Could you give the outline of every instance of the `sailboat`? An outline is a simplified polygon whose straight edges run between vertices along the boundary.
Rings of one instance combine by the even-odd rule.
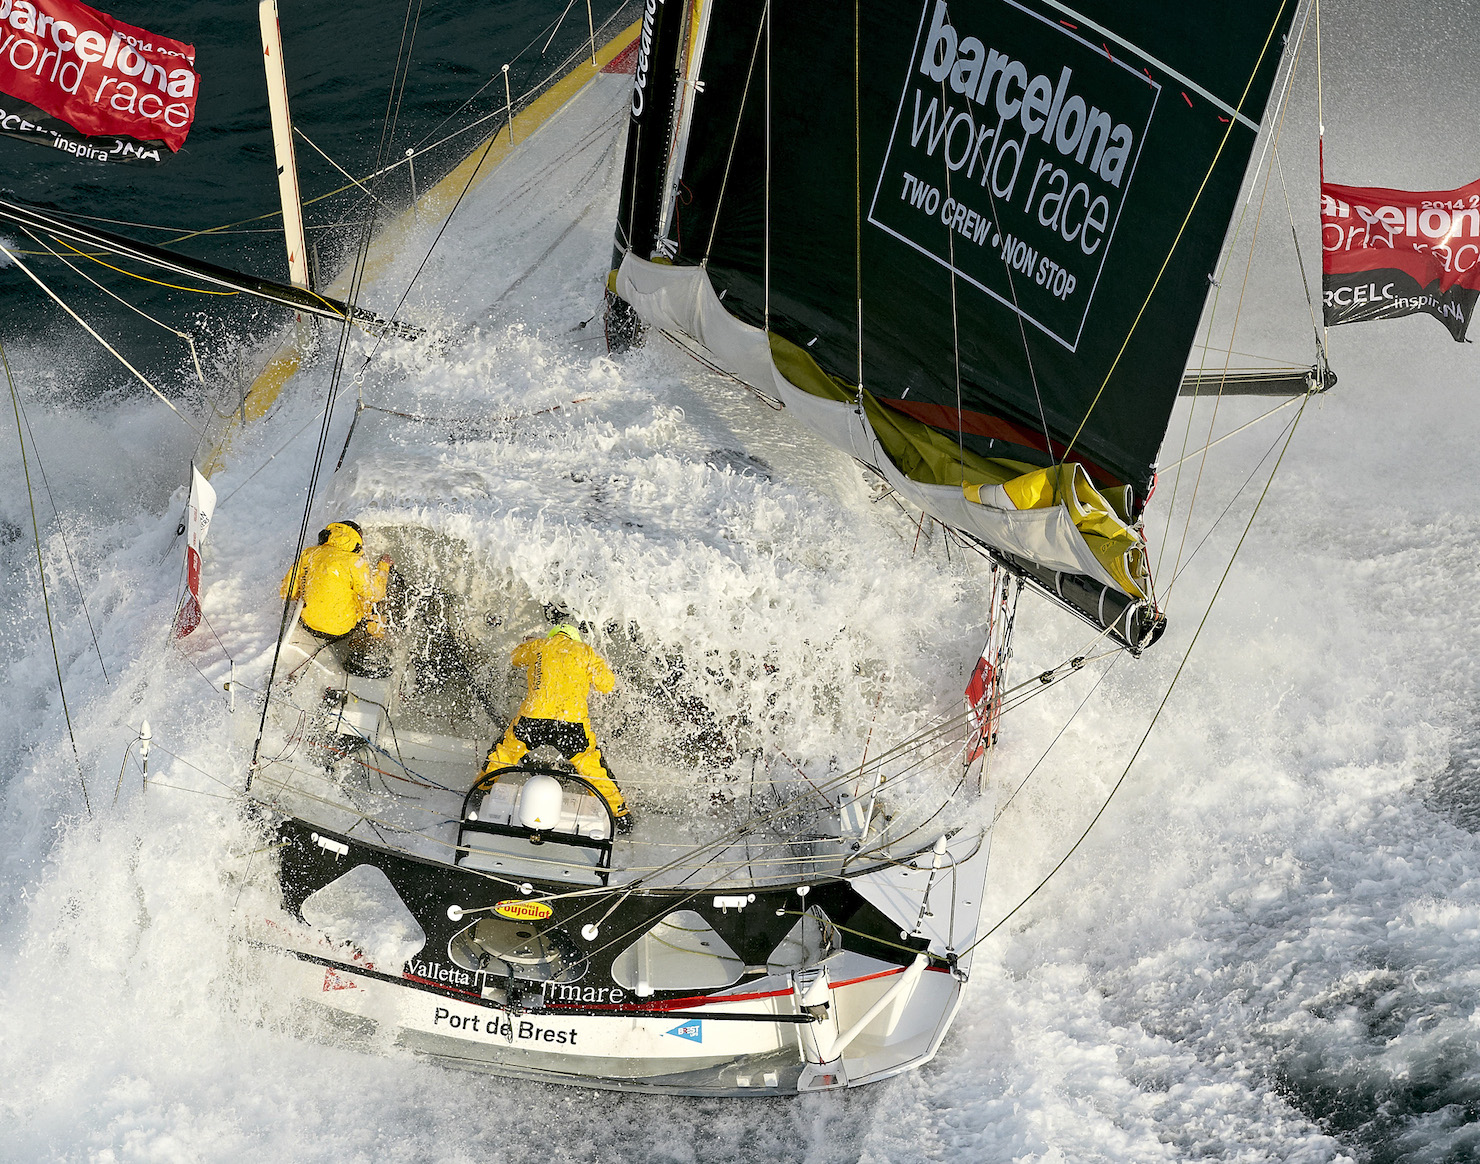
[[[326,1006],[379,1022],[417,1051],[496,1072],[591,1086],[719,1095],[794,1093],[867,1084],[928,1062],[941,1044],[970,976],[991,849],[992,783],[983,767],[997,728],[1017,595],[1028,586],[1087,621],[1102,639],[1138,655],[1163,633],[1141,521],[1155,481],[1155,462],[1226,231],[1297,11],[1279,0],[1208,15],[1161,3],[1094,17],[1056,2],[863,4],[850,13],[746,2],[647,2],[633,41],[631,80],[596,77],[538,132],[569,139],[625,107],[626,147],[606,308],[607,337],[619,351],[658,331],[757,394],[877,475],[880,489],[949,529],[995,576],[993,632],[966,708],[947,709],[924,731],[816,780],[802,766],[707,814],[704,787],[670,757],[628,752],[624,774],[648,796],[628,837],[597,790],[554,754],[538,751],[490,785],[476,780],[502,704],[484,685],[519,635],[541,625],[540,596],[514,581],[475,604],[447,580],[468,574],[469,549],[432,527],[386,522],[374,534],[421,588],[401,601],[390,660],[372,672],[346,667],[287,612],[250,790],[276,821],[278,875],[288,913],[306,924],[262,939],[298,964],[303,988]],[[586,622],[622,671],[651,652],[641,629]],[[1261,390],[1301,392],[1330,385],[1320,353],[1314,366],[1258,379]]]
[[[964,704],[933,710],[919,729],[846,759],[808,755],[781,763],[765,746],[738,748],[700,699],[633,723],[616,755],[638,819],[624,836],[601,792],[549,751],[480,782],[486,751],[511,714],[507,651],[552,621],[578,625],[623,675],[670,687],[705,661],[674,657],[641,626],[562,606],[517,569],[490,578],[463,516],[498,501],[452,481],[443,497],[409,494],[417,452],[381,409],[359,409],[340,449],[321,439],[315,477],[339,454],[343,477],[310,501],[297,546],[348,503],[361,507],[367,543],[393,556],[403,583],[387,606],[384,656],[371,667],[346,660],[305,630],[291,601],[283,607],[260,711],[235,742],[251,756],[247,794],[272,843],[256,870],[282,902],[249,936],[307,996],[351,1022],[369,1020],[412,1049],[461,1066],[586,1086],[734,1097],[858,1087],[923,1065],[936,1054],[966,991],[980,941],[997,783],[987,767],[1003,707],[1018,595],[1028,587],[1088,623],[1096,642],[1140,655],[1164,633],[1142,525],[1163,440],[1222,243],[1267,110],[1286,72],[1296,4],[1273,0],[1196,12],[1168,3],[1068,7],[1057,0],[875,3],[827,12],[754,0],[646,0],[639,22],[594,57],[522,141],[548,189],[599,185],[605,159],[622,156],[604,320],[614,350],[660,334],[768,403],[765,424],[800,424],[865,467],[879,490],[944,528],[992,579],[989,640]],[[1331,383],[1320,352],[1312,366],[1256,379],[1261,390],[1303,393]],[[730,684],[768,683],[760,660],[713,664]],[[394,415],[455,442],[469,434],[407,405]],[[346,326],[359,309],[353,285],[332,311]],[[523,182],[524,209],[540,206],[542,190]]]

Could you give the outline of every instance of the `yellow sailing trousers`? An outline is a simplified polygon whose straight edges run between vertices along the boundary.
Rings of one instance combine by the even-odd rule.
[[[628,810],[622,792],[607,768],[588,723],[520,716],[515,719],[500,742],[490,753],[483,772],[491,785],[500,770],[517,765],[533,747],[550,744],[568,759],[578,774],[604,798],[616,817],[626,816]]]

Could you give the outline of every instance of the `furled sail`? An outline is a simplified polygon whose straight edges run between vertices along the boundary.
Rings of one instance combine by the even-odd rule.
[[[835,444],[878,469],[905,498],[978,541],[1136,649],[1159,633],[1138,522],[1216,260],[1295,15],[1296,0],[1247,0],[1238,4],[1031,0],[860,0],[856,7],[769,4],[764,0],[649,0],[642,37],[611,291],[646,322],[697,343],[718,364],[780,401]]]

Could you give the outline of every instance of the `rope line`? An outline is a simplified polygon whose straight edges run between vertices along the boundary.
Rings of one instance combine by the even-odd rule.
[[[205,385],[205,379],[193,337],[187,333],[174,328],[151,316],[84,272],[58,252],[52,251],[51,254],[75,273],[141,317],[185,341],[189,347],[200,384]],[[120,269],[104,263],[72,246],[63,239],[55,239],[59,243],[75,253],[116,271]],[[236,294],[235,291],[222,294]]]
[[[134,279],[144,282],[174,290],[201,294],[221,296],[233,296],[241,293],[234,290],[227,291],[180,286],[135,273],[108,263],[91,254],[79,250],[62,239],[57,239],[62,245],[66,246],[77,254],[106,268]],[[62,258],[48,248],[46,252],[52,254],[56,257]],[[38,245],[45,246],[38,241]],[[27,229],[28,234],[32,233]],[[34,233],[31,237],[35,238]]]

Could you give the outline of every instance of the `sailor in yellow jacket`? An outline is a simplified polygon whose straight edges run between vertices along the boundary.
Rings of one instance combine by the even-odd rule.
[[[385,598],[392,559],[383,555],[373,570],[363,554],[363,536],[359,526],[350,520],[330,523],[319,535],[319,545],[305,548],[296,565],[281,582],[280,595],[285,599],[304,599],[300,622],[314,636],[329,643],[344,640],[351,655],[360,653],[368,644],[362,640],[379,638],[383,632],[375,614],[374,605]]]
[[[483,774],[485,784],[494,783],[500,770],[517,765],[532,748],[552,744],[607,801],[619,822],[629,814],[622,793],[604,762],[589,721],[588,698],[591,687],[604,694],[613,690],[616,678],[603,658],[582,640],[577,628],[560,624],[551,629],[546,637],[527,640],[512,651],[511,663],[527,669],[528,691],[502,741],[490,752]]]

